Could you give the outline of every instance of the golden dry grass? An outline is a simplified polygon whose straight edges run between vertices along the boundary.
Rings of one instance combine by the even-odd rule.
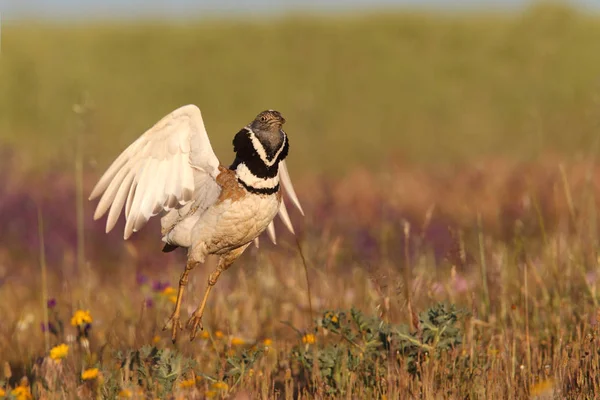
[[[595,373],[598,367],[598,268],[596,236],[598,186],[585,177],[597,177],[597,168],[590,162],[560,164],[554,156],[535,164],[523,165],[494,160],[452,171],[392,164],[384,176],[359,171],[337,182],[314,179],[298,182],[308,216],[305,221],[296,220],[309,266],[315,319],[322,320],[325,310],[348,310],[353,307],[388,322],[410,324],[415,315],[443,300],[471,313],[458,321],[463,343],[438,358],[432,357],[419,364],[417,377],[406,371],[406,360],[379,366],[389,371],[386,380],[367,386],[350,369],[343,372],[336,396],[386,396],[390,398],[520,398],[542,394],[563,398],[588,398],[599,392]],[[205,335],[190,344],[184,334],[175,347],[160,329],[170,312],[169,292],[152,290],[153,281],[176,283],[182,267],[182,256],[161,255],[154,231],[126,245],[117,240],[109,264],[100,255],[110,242],[99,239],[88,240],[89,264],[78,272],[74,256],[55,259],[48,265],[47,296],[56,300],[49,319],[56,311],[65,325],[64,334],[50,336],[50,347],[63,342],[70,346],[69,355],[58,365],[51,361],[40,326],[46,307],[35,253],[25,256],[16,271],[16,258],[5,250],[1,310],[0,351],[13,386],[25,375],[39,398],[75,398],[99,391],[106,396],[127,389],[135,396],[137,371],[121,367],[117,354],[154,344],[158,349],[176,349],[196,366],[175,368],[176,382],[172,394],[177,398],[203,398],[206,394],[236,398],[277,397],[326,397],[331,387],[318,371],[303,371],[293,353],[294,346],[322,349],[329,342],[344,346],[331,332],[318,328],[314,343],[301,335],[312,332],[303,268],[293,242],[281,230],[281,244],[248,251],[220,280],[208,306]],[[70,325],[70,316],[78,309],[89,310],[93,318],[88,350],[77,345],[77,328]],[[263,348],[266,340],[270,349],[240,376],[225,376],[244,349]],[[191,313],[203,291],[212,260],[205,267],[193,273],[183,312]],[[105,381],[82,381],[80,375],[87,368],[97,368]],[[86,238],[103,237],[101,224],[87,222]],[[47,244],[60,245],[51,236],[65,233],[46,226]],[[226,383],[228,389],[213,389],[218,380]],[[153,394],[144,385],[144,397]],[[299,329],[300,335],[282,320]],[[155,396],[160,386],[152,386]]]

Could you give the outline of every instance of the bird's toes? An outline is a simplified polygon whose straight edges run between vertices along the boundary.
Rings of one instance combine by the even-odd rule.
[[[171,329],[172,333],[171,337],[172,339],[173,344],[175,344],[178,330],[183,330],[183,327],[181,323],[180,319],[178,315],[172,315],[169,319],[164,326],[162,330],[165,331]]]
[[[163,327],[162,330],[165,331],[172,328],[176,323],[175,321],[175,317],[173,316],[171,316],[167,321]]]
[[[168,320],[165,324],[162,329],[162,331],[165,331],[169,329],[172,325],[172,324],[171,320]]]
[[[190,341],[194,340],[197,334],[198,330],[203,330],[202,319],[202,317],[200,317],[193,315],[189,320],[187,324],[188,329],[190,329]]]

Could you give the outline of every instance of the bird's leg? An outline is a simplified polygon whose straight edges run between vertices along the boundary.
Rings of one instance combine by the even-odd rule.
[[[190,340],[193,340],[199,327],[203,331],[203,326],[201,321],[203,315],[204,309],[206,305],[209,294],[212,288],[216,283],[222,271],[226,269],[219,261],[219,265],[217,268],[210,276],[208,280],[208,285],[201,303],[200,305],[192,315],[188,321],[187,325],[191,330],[190,336]]]
[[[172,340],[175,344],[177,333],[177,329],[183,329],[183,328],[180,322],[180,312],[184,289],[188,282],[188,273],[199,263],[192,261],[188,261],[186,265],[185,269],[180,278],[178,292],[176,301],[175,308],[170,318],[167,322],[163,328],[163,331],[168,329],[170,324],[172,329]]]
[[[207,288],[203,298],[198,308],[194,312],[188,321],[187,326],[191,331],[190,336],[190,342],[195,338],[198,328],[203,331],[202,318],[209,294],[212,288],[216,283],[221,273],[229,268],[233,263],[243,252],[247,248],[249,244],[247,244],[225,254],[220,257],[216,270],[209,276]]]

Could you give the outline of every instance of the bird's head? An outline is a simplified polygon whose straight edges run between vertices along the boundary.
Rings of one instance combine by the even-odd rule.
[[[267,110],[258,114],[254,120],[251,124],[251,128],[255,131],[263,131],[278,132],[286,121],[281,114],[281,113],[275,110]]]
[[[254,120],[250,125],[251,128],[261,142],[267,149],[269,153],[274,152],[282,145],[284,133],[282,131],[282,125],[287,121],[283,117],[280,112],[273,110],[267,110],[258,114]]]

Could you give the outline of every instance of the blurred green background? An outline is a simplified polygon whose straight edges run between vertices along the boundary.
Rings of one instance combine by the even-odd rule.
[[[558,152],[566,157],[589,154],[600,131],[600,17],[562,6],[537,5],[518,12],[490,13],[411,12],[283,17],[274,15],[252,20],[232,19],[168,22],[4,23],[0,61],[0,141],[14,150],[22,166],[33,169],[72,166],[76,135],[83,133],[85,162],[103,169],[125,147],[161,117],[182,104],[193,103],[201,108],[210,137],[223,164],[233,159],[232,136],[261,110],[274,107],[285,115],[292,146],[290,161],[295,175],[311,172],[338,174],[360,165],[375,169],[384,168],[384,160],[394,157],[408,162],[433,163],[469,161],[489,155],[530,159],[544,152]],[[85,93],[93,105],[92,111],[81,117],[72,111]]]

